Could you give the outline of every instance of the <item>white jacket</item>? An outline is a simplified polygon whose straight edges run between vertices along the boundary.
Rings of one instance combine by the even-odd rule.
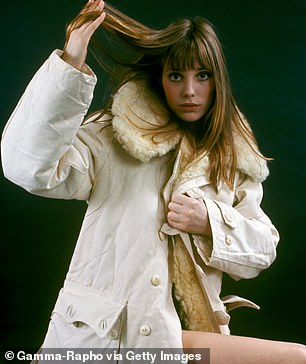
[[[268,174],[266,162],[259,159],[243,141],[237,137],[238,167],[234,191],[223,185],[215,192],[206,173],[208,162],[207,156],[183,173],[179,175],[180,150],[173,162],[174,151],[179,141],[177,134],[166,141],[153,142],[139,127],[144,119],[153,125],[161,125],[166,115],[155,98],[142,97],[135,84],[129,83],[116,94],[113,105],[113,121],[107,116],[101,121],[83,123],[93,95],[96,78],[75,70],[60,58],[60,51],[55,51],[35,75],[13,113],[3,133],[2,146],[2,161],[5,176],[28,191],[43,196],[55,198],[88,200],[88,207],[66,279],[55,306],[44,347],[117,347],[120,339],[122,347],[181,347],[181,326],[171,296],[172,280],[168,263],[168,236],[180,235],[192,257],[198,276],[202,281],[220,332],[227,333],[229,317],[224,306],[225,301],[228,310],[241,304],[257,306],[248,301],[232,296],[222,301],[219,297],[223,271],[236,278],[253,278],[275,260],[278,233],[260,207],[262,196],[261,183]],[[177,231],[166,224],[165,210],[173,192],[186,193],[192,197],[205,199],[212,230],[212,239],[187,234]]]

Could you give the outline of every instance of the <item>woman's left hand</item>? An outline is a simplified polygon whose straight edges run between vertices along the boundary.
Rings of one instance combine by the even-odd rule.
[[[185,195],[179,194],[181,195],[174,195],[171,201],[168,205],[169,210],[167,216],[168,224],[177,229],[185,232],[199,235],[203,235],[210,236],[212,234],[207,210],[206,206],[203,200],[194,199]]]

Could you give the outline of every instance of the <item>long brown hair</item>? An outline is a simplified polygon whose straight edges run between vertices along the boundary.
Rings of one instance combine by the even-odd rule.
[[[104,52],[102,57],[96,56],[103,69],[110,70],[105,59],[112,59],[123,68],[118,79],[118,69],[113,73],[117,75],[116,91],[125,83],[131,80],[144,80],[155,93],[165,102],[161,82],[162,71],[165,64],[172,69],[181,70],[192,69],[199,65],[207,70],[213,78],[215,86],[214,104],[202,121],[204,127],[201,142],[196,142],[196,137],[189,134],[190,144],[193,150],[191,154],[193,160],[203,152],[208,153],[210,161],[210,178],[215,188],[220,182],[224,182],[232,189],[237,165],[237,153],[234,141],[234,134],[238,133],[248,144],[256,155],[263,159],[267,159],[257,150],[255,138],[249,126],[240,112],[232,92],[224,55],[220,41],[212,24],[204,18],[184,19],[176,21],[161,30],[152,29],[129,17],[106,3],[105,10],[106,16],[101,26],[116,39],[122,41],[129,51],[124,59],[109,52],[107,48],[93,39],[93,44],[97,50]],[[98,13],[80,14],[71,22],[67,29],[67,38],[68,40],[72,30],[97,17]],[[105,110],[109,113],[112,100],[110,100]]]

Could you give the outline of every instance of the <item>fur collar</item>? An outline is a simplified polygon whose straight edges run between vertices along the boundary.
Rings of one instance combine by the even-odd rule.
[[[169,112],[159,99],[144,87],[142,83],[128,82],[120,88],[114,97],[112,107],[114,135],[118,141],[129,154],[143,162],[147,162],[152,158],[164,155],[177,146],[181,139],[181,135],[177,129],[168,124],[169,116]],[[265,180],[269,173],[266,161],[258,157],[242,137],[238,133],[235,137],[235,142],[238,158],[237,169],[247,175],[253,180],[257,182],[261,182]],[[208,157],[204,156],[187,171],[189,178],[201,171],[208,168]],[[166,140],[159,136],[152,140],[152,131],[157,128],[163,128],[168,131]]]

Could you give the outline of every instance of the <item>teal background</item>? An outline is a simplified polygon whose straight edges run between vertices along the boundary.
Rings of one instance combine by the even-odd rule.
[[[224,294],[234,293],[253,300],[263,308],[259,311],[243,308],[232,313],[231,329],[233,334],[306,343],[305,294],[305,261],[306,257],[305,220],[305,139],[306,111],[306,0],[281,1],[261,0],[191,0],[187,1],[143,0],[113,0],[112,4],[133,17],[153,27],[165,26],[169,21],[185,16],[201,15],[213,22],[223,43],[234,91],[245,113],[251,122],[263,153],[276,159],[270,163],[270,177],[264,185],[265,195],[263,207],[279,230],[281,235],[277,261],[256,279],[236,282],[226,277],[224,287]],[[1,236],[0,286],[1,290],[1,344],[4,349],[21,347],[38,348],[42,342],[56,297],[65,277],[86,206],[83,202],[50,200],[31,195],[0,176]],[[0,2],[1,72],[0,120],[2,129],[31,77],[53,49],[63,47],[65,24],[74,17],[84,2],[79,0],[17,0]],[[92,65],[101,80],[96,91],[96,99],[91,109],[100,108],[104,85],[103,77],[90,57],[88,63]]]

